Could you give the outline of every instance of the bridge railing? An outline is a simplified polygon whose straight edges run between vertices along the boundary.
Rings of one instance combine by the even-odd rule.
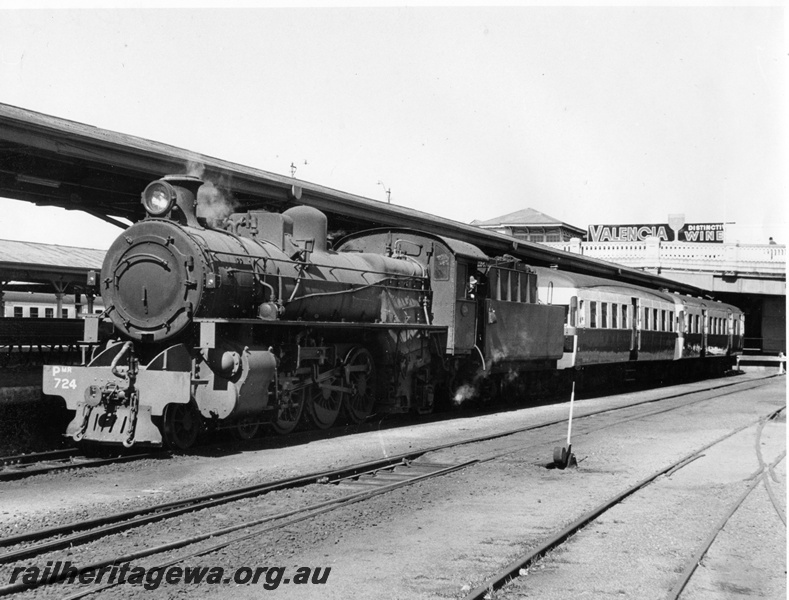
[[[576,238],[569,241],[544,244],[555,248],[570,252],[642,269],[679,269],[720,272],[755,273],[772,276],[786,275],[786,245],[743,245],[732,243],[712,244],[681,242],[662,242],[656,238],[650,238],[644,241],[624,242],[583,242]]]

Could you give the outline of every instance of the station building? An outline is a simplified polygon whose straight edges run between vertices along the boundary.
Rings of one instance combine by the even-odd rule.
[[[557,220],[550,216],[530,208],[526,208],[506,215],[485,221],[472,221],[472,225],[526,241],[538,243],[555,243],[568,242],[574,238],[583,238],[586,232],[582,229]]]

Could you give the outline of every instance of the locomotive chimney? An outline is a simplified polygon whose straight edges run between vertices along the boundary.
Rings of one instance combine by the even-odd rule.
[[[197,194],[199,188],[203,185],[203,181],[199,178],[187,175],[169,175],[149,184],[145,189],[142,195],[142,202],[149,216],[156,218],[167,218],[175,220],[184,225],[195,227],[202,227],[197,220],[196,212]]]
[[[198,223],[196,213],[198,189],[205,183],[199,178],[194,176],[177,174],[165,176],[163,180],[171,184],[178,191],[176,202],[178,208],[182,214],[177,216],[178,220],[184,224],[194,227],[198,227],[202,226]]]

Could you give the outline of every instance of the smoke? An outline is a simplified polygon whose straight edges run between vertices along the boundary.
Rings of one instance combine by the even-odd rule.
[[[461,385],[457,388],[453,397],[453,404],[457,407],[468,400],[472,400],[478,397],[481,391],[479,385],[481,381],[490,376],[494,364],[508,359],[508,353],[499,349],[495,349],[489,357],[485,369],[480,364],[470,381]],[[503,382],[509,384],[513,382],[521,376],[517,371],[510,367],[506,373],[501,374]]]
[[[205,165],[191,161],[187,165],[187,174],[203,179],[204,183],[199,189],[197,195],[197,216],[206,220],[208,226],[221,228],[225,219],[235,212],[241,204],[231,195],[232,181],[229,175],[212,176],[207,174]]]
[[[234,213],[239,204],[235,199],[228,195],[226,191],[218,187],[212,181],[206,181],[198,191],[197,198],[197,216],[205,219],[210,226],[215,227],[221,227],[225,219]]]
[[[186,168],[186,174],[190,176],[197,177],[202,179],[204,175],[205,171],[205,166],[201,163],[196,162],[192,161],[188,161]]]
[[[453,403],[457,406],[461,405],[464,401],[470,400],[476,397],[478,393],[478,389],[474,385],[468,384],[464,384],[457,389],[453,398]]]

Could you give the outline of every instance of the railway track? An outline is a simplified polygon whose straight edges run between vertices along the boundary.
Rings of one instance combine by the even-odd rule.
[[[67,448],[65,449],[11,456],[0,457],[0,481],[8,481],[20,479],[32,476],[61,471],[71,471],[76,469],[97,467],[155,457],[160,458],[170,456],[166,449],[157,449],[146,452],[136,452],[132,454],[122,454],[112,457],[93,457],[85,456],[83,451],[78,448]],[[734,385],[741,385],[742,381],[728,381],[724,383],[710,384],[705,390],[721,389]],[[648,401],[655,402],[697,392],[691,391],[678,394],[671,394]],[[334,435],[343,427],[339,427],[321,432],[325,435]],[[233,444],[241,443],[250,445],[255,444],[254,440],[239,441],[235,440]],[[300,433],[293,433],[294,441]],[[754,381],[759,379],[750,379]]]
[[[760,464],[756,472],[749,477],[752,481],[722,517],[700,548],[686,561],[681,576],[666,597],[666,600],[678,600],[704,556],[720,532],[747,498],[760,483],[764,483],[770,495],[775,511],[785,526],[786,518],[770,489],[769,473],[787,457],[785,451],[769,464],[765,463],[761,454],[761,433],[766,423],[778,417],[786,408],[782,408],[733,430],[655,472],[626,489],[596,506],[559,531],[539,543],[527,553],[512,561],[464,596],[462,600],[483,600],[491,598],[494,592],[502,589],[510,582],[527,573],[530,566],[547,554],[560,548],[568,539],[631,496],[639,492],[662,476],[672,474],[694,461],[702,457],[706,451],[749,428],[757,426],[756,451]]]
[[[751,482],[737,499],[730,506],[698,549],[686,562],[680,577],[667,596],[665,600],[678,600],[687,586],[697,568],[719,534],[758,486],[763,484],[776,514],[786,528],[786,516],[779,504],[772,489],[771,479],[777,481],[773,470],[786,456],[786,452],[781,453],[778,457],[769,464],[765,462],[762,453],[761,443],[763,429],[768,420],[775,417],[785,409],[781,409],[766,419],[760,421],[755,439],[755,450],[759,463],[758,469],[749,478]]]
[[[235,525],[211,530],[122,555],[108,557],[80,566],[81,571],[94,570],[157,555],[165,555],[181,549],[203,545],[188,554],[170,559],[156,565],[162,567],[208,553],[236,542],[309,519],[330,511],[433,477],[438,477],[478,463],[493,460],[524,449],[522,442],[492,453],[451,464],[439,464],[425,460],[425,454],[449,448],[490,440],[559,424],[563,420],[554,420],[534,425],[424,448],[384,459],[257,485],[243,487],[69,524],[11,536],[0,540],[0,548],[7,548],[0,556],[0,565],[10,565],[26,558],[42,557],[66,547],[72,552],[80,545],[147,525],[273,492],[316,484],[334,484],[334,497],[282,512],[243,521]],[[668,407],[660,406],[624,420],[642,418],[720,397],[720,388],[735,387],[729,393],[758,386],[761,380],[747,380],[676,394],[619,407],[592,411],[576,418],[581,420],[669,399],[685,400]],[[17,582],[0,588],[1,596],[56,582],[61,579],[54,576],[33,584]],[[597,431],[609,425],[590,426],[589,431]],[[75,598],[98,590],[92,588],[77,594]],[[685,399],[689,394],[700,394],[700,398]]]
[[[112,464],[127,462],[157,456],[162,456],[162,451],[139,453],[109,457],[86,457],[78,448],[69,448],[67,449],[4,457],[0,459],[0,481],[8,481],[47,473],[97,467]]]

